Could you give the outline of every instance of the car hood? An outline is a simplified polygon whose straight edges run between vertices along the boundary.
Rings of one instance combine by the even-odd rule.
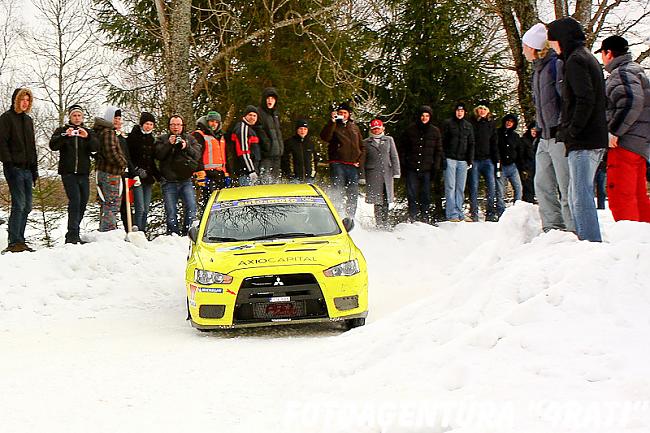
[[[313,238],[285,239],[258,241],[218,243],[201,243],[194,251],[196,261],[203,269],[228,274],[236,271],[254,268],[292,266],[301,265],[318,267],[325,269],[350,260],[353,250],[353,244],[347,233],[342,235]]]

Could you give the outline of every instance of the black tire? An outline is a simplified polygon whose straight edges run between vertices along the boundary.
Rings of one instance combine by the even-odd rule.
[[[345,320],[345,324],[347,329],[350,330],[354,328],[360,327],[365,325],[365,318],[356,318],[352,319],[347,319]]]

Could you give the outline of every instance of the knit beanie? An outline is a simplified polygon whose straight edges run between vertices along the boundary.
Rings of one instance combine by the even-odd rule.
[[[142,112],[139,121],[139,125],[142,126],[147,122],[151,122],[155,124],[156,122],[155,118],[151,113],[147,112]]]
[[[528,46],[536,50],[540,50],[544,49],[547,43],[547,29],[545,25],[541,23],[537,23],[532,27],[523,35],[522,42]]]

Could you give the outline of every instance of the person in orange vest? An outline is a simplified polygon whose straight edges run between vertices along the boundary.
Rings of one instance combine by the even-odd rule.
[[[200,196],[199,198],[200,210],[204,209],[212,192],[230,186],[230,177],[226,165],[226,142],[224,134],[221,127],[221,114],[215,111],[210,111],[207,115],[200,117],[197,121],[197,130],[191,133],[200,145],[202,150],[202,158],[199,165],[199,169],[195,174],[195,183]]]

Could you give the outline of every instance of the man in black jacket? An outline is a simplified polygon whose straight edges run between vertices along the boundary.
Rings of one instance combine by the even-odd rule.
[[[548,39],[553,49],[558,52],[563,60],[562,107],[561,122],[558,134],[558,141],[564,141],[568,153],[569,171],[569,182],[568,199],[579,239],[597,242],[601,242],[601,236],[596,208],[594,201],[594,176],[608,142],[608,131],[605,111],[606,107],[605,84],[601,66],[585,46],[585,34],[579,22],[569,16],[552,22],[548,26]]]
[[[474,160],[469,175],[470,201],[470,211],[472,221],[477,222],[479,218],[478,193],[480,178],[483,177],[486,185],[486,210],[485,217],[486,221],[496,221],[495,198],[496,191],[495,182],[495,166],[499,160],[499,150],[497,143],[496,124],[490,112],[487,101],[480,101],[478,106],[474,110],[474,116],[472,123],[474,128],[475,142]]]
[[[65,242],[74,244],[83,243],[80,237],[80,223],[84,215],[89,196],[89,177],[91,161],[91,157],[94,158],[99,148],[99,142],[90,129],[86,128],[83,123],[84,115],[82,106],[75,104],[68,108],[68,124],[60,127],[55,130],[49,143],[50,150],[59,151],[58,172],[61,176],[68,201],[68,215],[67,232],[65,236]]]
[[[419,111],[418,118],[407,127],[399,143],[400,159],[403,163],[406,173],[406,181],[409,217],[411,221],[431,222],[430,208],[431,200],[431,175],[440,171],[443,159],[441,136],[439,129],[432,124],[433,110],[428,106],[422,106]],[[440,213],[442,209],[437,209]]]
[[[281,158],[284,152],[284,145],[281,131],[279,118],[277,112],[278,94],[275,88],[269,87],[263,91],[258,113],[259,117],[258,123],[259,128],[255,129],[259,136],[262,158],[260,162],[260,183],[278,183],[281,173]]]
[[[201,149],[193,136],[184,130],[184,119],[179,115],[173,115],[169,120],[169,133],[161,135],[156,142],[156,159],[160,160],[159,167],[162,179],[161,184],[165,208],[167,231],[168,236],[174,233],[180,235],[186,235],[196,215],[197,207],[195,194],[191,179],[193,174],[197,170],[201,156]],[[177,207],[179,196],[183,204],[184,214],[183,226],[179,228]]]
[[[512,114],[507,114],[502,121],[502,127],[497,130],[499,153],[499,159],[497,163],[497,216],[501,217],[505,210],[505,198],[507,184],[509,180],[514,190],[514,197],[515,201],[522,199],[522,187],[518,169],[516,164],[521,159],[521,139],[516,130],[518,123],[518,119],[516,115]]]
[[[28,216],[32,208],[32,191],[38,177],[37,158],[34,128],[32,118],[27,114],[31,111],[33,100],[32,90],[25,88],[20,88],[13,91],[11,108],[0,116],[0,160],[3,164],[3,171],[11,194],[11,210],[8,223],[8,246],[3,252],[13,252],[34,251],[25,242],[25,230]]]
[[[285,176],[294,182],[313,183],[316,173],[316,168],[318,157],[309,133],[309,126],[307,120],[301,119],[296,122],[296,133],[284,142],[284,154],[282,158],[282,170]]]
[[[463,103],[456,104],[454,115],[444,123],[442,135],[446,166],[445,177],[446,215],[448,221],[457,222],[464,220],[463,204],[464,200],[464,193],[468,168],[470,168],[474,157],[474,132],[471,123],[465,119],[466,108]]]

